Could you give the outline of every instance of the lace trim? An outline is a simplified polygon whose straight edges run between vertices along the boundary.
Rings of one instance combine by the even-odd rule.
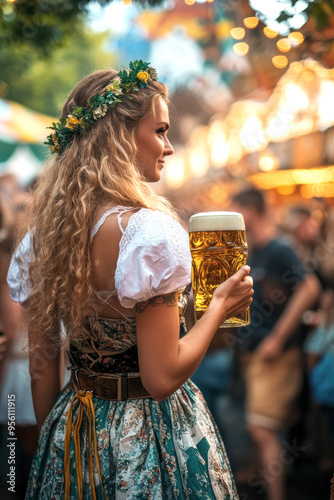
[[[108,216],[114,213],[118,213],[119,214],[118,219],[118,224],[122,234],[124,234],[124,230],[122,226],[121,227],[121,222],[120,215],[128,211],[133,210],[133,207],[118,206],[114,207],[113,207],[104,213],[95,225],[91,233],[91,242],[97,233],[100,228],[104,223]]]
[[[123,236],[124,234],[124,230],[121,224],[121,215],[128,211],[133,210],[133,207],[115,206],[110,209],[104,213],[95,225],[91,233],[91,242],[99,230],[106,220],[108,216],[114,213],[118,213],[118,226]],[[121,314],[123,318],[128,321],[134,318],[131,316],[127,316],[120,310],[109,303],[109,300],[113,297],[117,296],[117,290],[102,290],[96,291],[94,291],[99,300],[104,304],[110,307],[114,310]]]

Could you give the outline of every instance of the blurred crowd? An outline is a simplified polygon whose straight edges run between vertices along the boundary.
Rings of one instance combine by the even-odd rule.
[[[244,214],[249,252],[248,259],[254,283],[254,299],[250,309],[251,325],[238,329],[219,329],[206,356],[192,378],[202,391],[221,431],[238,485],[240,499],[294,500],[329,499],[334,463],[334,210],[321,199],[310,200],[308,205],[276,206],[269,204],[264,192],[251,187],[236,193],[228,209]]]
[[[308,205],[275,208],[268,203],[263,193],[251,187],[236,194],[227,208],[242,213],[245,219],[249,253],[248,261],[254,282],[254,301],[251,307],[251,326],[240,329],[219,329],[204,359],[192,378],[201,390],[222,434],[236,479],[241,500],[256,499],[278,500],[295,499],[329,499],[331,478],[334,466],[334,209],[321,199],[311,200]],[[6,500],[8,496],[6,473],[8,469],[6,443],[8,420],[8,396],[15,394],[17,453],[17,492],[10,498],[23,498],[31,461],[37,441],[37,430],[30,389],[29,364],[27,353],[27,329],[21,307],[11,301],[5,281],[18,226],[24,221],[24,211],[33,184],[23,191],[12,174],[0,177],[0,427],[0,456],[1,472],[0,497]],[[302,467],[306,470],[307,479],[314,475],[316,486],[314,492],[299,493],[293,485]],[[188,329],[193,321],[193,307],[189,304],[187,314]]]

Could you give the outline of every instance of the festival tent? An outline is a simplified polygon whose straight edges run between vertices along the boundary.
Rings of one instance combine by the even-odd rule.
[[[15,175],[22,186],[27,185],[41,170],[42,165],[47,156],[47,148],[43,144],[48,134],[47,128],[56,119],[36,112],[18,103],[0,98],[0,175],[11,173]]]

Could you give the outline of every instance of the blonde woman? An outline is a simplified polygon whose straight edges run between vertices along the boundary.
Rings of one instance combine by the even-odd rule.
[[[244,267],[232,278],[217,288],[209,308],[200,321],[187,334],[178,307],[182,292],[190,281],[191,261],[187,236],[169,202],[152,191],[148,183],[159,181],[166,158],[174,152],[167,136],[169,125],[167,90],[147,63],[136,61],[125,71],[98,71],[84,78],[73,90],[64,105],[60,122],[55,123],[48,141],[55,156],[46,168],[35,194],[30,213],[29,230],[15,254],[8,277],[13,299],[25,303],[29,320],[29,342],[33,397],[40,436],[30,476],[26,499],[74,498],[128,499],[238,498],[223,444],[199,390],[189,379],[203,357],[220,323],[250,305],[253,291],[248,267]],[[60,321],[65,325],[70,346],[69,353],[72,363],[72,376],[69,384],[61,391],[59,381]]]

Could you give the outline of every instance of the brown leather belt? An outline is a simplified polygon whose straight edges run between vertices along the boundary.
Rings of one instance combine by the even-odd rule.
[[[73,370],[71,375],[71,379],[69,385],[76,393],[79,390],[92,392],[94,397],[101,398],[101,399],[123,401],[129,399],[133,399],[150,398],[150,396],[143,386],[140,377],[129,377],[123,376],[115,378],[111,378],[102,376],[90,376],[77,370]]]

